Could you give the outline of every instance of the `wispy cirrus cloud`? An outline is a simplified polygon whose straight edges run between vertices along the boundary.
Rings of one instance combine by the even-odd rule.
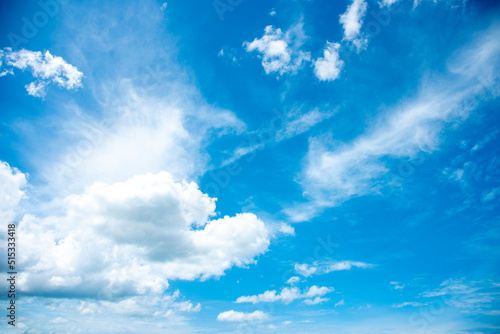
[[[295,271],[305,277],[309,277],[314,275],[318,275],[327,274],[331,272],[338,271],[350,270],[353,268],[359,268],[364,269],[373,267],[374,265],[363,262],[355,261],[330,261],[332,262],[320,263],[316,262],[312,264],[294,264]]]
[[[437,288],[424,292],[420,296],[427,299],[436,298],[440,298],[443,302],[449,306],[455,307],[464,313],[476,314],[493,315],[498,311],[498,304],[500,300],[498,297],[500,293],[500,283],[490,280],[471,281],[464,279],[447,279]]]
[[[441,130],[453,122],[462,122],[476,107],[481,101],[498,95],[498,71],[494,70],[494,64],[499,64],[500,44],[494,37],[499,30],[499,26],[493,26],[476,40],[451,57],[448,63],[449,74],[430,83],[426,83],[416,97],[405,101],[394,107],[377,121],[363,134],[349,143],[335,143],[332,139],[332,135],[328,134],[310,139],[306,163],[301,179],[307,197],[311,198],[313,202],[285,210],[294,221],[307,220],[316,215],[322,208],[336,206],[350,198],[378,192],[384,185],[383,175],[389,171],[386,161],[399,158],[415,158],[419,152],[433,152],[439,147]],[[473,53],[472,49],[479,49],[480,53]]]
[[[404,303],[394,304],[391,306],[395,308],[400,308],[409,306],[414,307],[420,307],[428,305],[427,303],[415,302],[402,302]]]

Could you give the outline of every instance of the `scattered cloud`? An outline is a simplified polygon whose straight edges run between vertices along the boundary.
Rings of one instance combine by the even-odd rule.
[[[325,295],[335,290],[333,288],[325,287],[319,287],[314,285],[307,289],[302,292],[296,287],[288,288],[286,287],[281,289],[280,294],[275,290],[270,290],[258,295],[244,296],[237,298],[236,303],[252,303],[254,304],[262,302],[275,302],[280,301],[285,304],[289,304],[295,300],[300,299],[308,299],[316,297],[320,297]],[[317,301],[311,300],[306,303],[319,303],[327,300],[315,300]]]
[[[160,8],[161,11],[165,11],[167,7],[168,3],[167,5],[167,2],[164,2]]]
[[[336,206],[350,198],[379,192],[386,182],[383,177],[389,170],[387,164],[393,159],[414,159],[419,153],[435,151],[439,146],[439,137],[446,124],[462,122],[482,99],[487,99],[491,92],[483,82],[479,82],[473,74],[483,74],[491,78],[487,82],[494,85],[496,72],[490,65],[499,61],[500,42],[493,40],[494,33],[499,31],[497,26],[479,36],[479,42],[475,41],[470,44],[480,50],[480,58],[476,55],[467,58],[463,56],[472,52],[469,45],[454,55],[448,64],[451,75],[424,85],[417,97],[402,102],[380,118],[363,134],[349,143],[339,143],[334,141],[331,134],[311,138],[309,142],[309,151],[306,158],[306,166],[301,179],[307,197],[312,198],[313,202],[295,206],[285,210],[293,221],[309,220],[325,207]],[[456,74],[464,80],[456,80]],[[491,70],[488,74],[484,73],[485,69]]]
[[[335,308],[338,307],[345,305],[344,300],[343,298],[342,300],[341,300],[334,305]]]
[[[255,311],[251,313],[240,312],[232,310],[223,312],[218,315],[217,318],[218,321],[234,322],[253,321],[264,321],[269,319],[269,316],[263,312],[259,310]]]
[[[440,287],[433,290],[422,293],[421,296],[425,298],[439,298],[446,304],[457,308],[461,310],[461,312],[475,314],[483,314],[487,315],[497,310],[491,310],[498,305],[500,292],[500,284],[490,280],[472,281],[467,281],[463,279],[448,279],[441,284]]]
[[[51,83],[57,84],[60,88],[73,89],[81,87],[81,80],[83,75],[77,68],[72,65],[67,63],[62,57],[54,56],[48,51],[43,52],[22,49],[19,51],[14,51],[10,48],[5,48],[2,52],[0,49],[0,77],[9,74],[14,74],[13,69],[29,70],[37,80],[26,85],[25,87],[29,95],[36,97],[44,97],[46,93],[46,86]]]
[[[240,59],[239,52],[238,50],[230,46],[225,45],[221,50],[220,50],[217,56],[222,59],[226,60],[228,62],[232,65],[238,66],[239,64]]]
[[[344,63],[339,57],[339,53],[340,43],[331,43],[327,41],[325,48],[323,52],[323,57],[313,61],[314,65],[314,72],[317,78],[322,81],[332,81],[338,78],[343,67]]]

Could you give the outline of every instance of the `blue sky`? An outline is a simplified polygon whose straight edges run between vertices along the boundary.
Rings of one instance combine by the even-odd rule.
[[[44,1],[3,1],[0,7],[0,184],[1,255],[6,258],[7,224],[17,222],[18,317],[15,329],[2,320],[2,331],[28,333],[500,333],[500,210],[500,120],[499,111],[500,9],[496,1],[411,0],[177,1]],[[0,297],[2,309],[8,304],[6,282]],[[6,261],[0,261],[0,270],[6,275]]]

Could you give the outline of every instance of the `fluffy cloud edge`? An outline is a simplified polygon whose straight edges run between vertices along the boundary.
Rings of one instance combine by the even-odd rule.
[[[49,83],[53,83],[62,88],[70,90],[76,89],[82,86],[81,81],[83,77],[83,73],[79,71],[76,67],[68,63],[61,57],[52,55],[48,50],[43,53],[39,51],[33,51],[22,49],[18,51],[14,51],[10,47],[0,51],[0,77],[9,74],[14,74],[13,69],[28,70],[31,72],[36,81],[29,83],[25,87],[29,95],[42,98],[46,95],[46,87]]]

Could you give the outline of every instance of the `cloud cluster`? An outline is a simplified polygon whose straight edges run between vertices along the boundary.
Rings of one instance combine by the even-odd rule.
[[[168,287],[168,279],[194,280],[220,276],[232,266],[244,266],[254,262],[254,257],[265,252],[269,245],[269,231],[261,220],[250,213],[210,220],[215,214],[215,200],[202,193],[194,182],[175,182],[168,172],[140,175],[126,181],[113,184],[95,183],[82,194],[68,196],[65,200],[66,211],[64,215],[39,218],[28,214],[19,224],[19,234],[25,244],[22,254],[23,273],[20,277],[19,286],[26,294],[61,294],[111,298],[138,294],[161,293]]]
[[[265,28],[264,35],[260,38],[256,38],[251,42],[244,42],[243,45],[247,52],[257,51],[261,54],[263,66],[266,74],[277,73],[280,75],[287,73],[296,74],[298,70],[302,67],[304,63],[311,61],[310,53],[299,50],[307,38],[303,31],[303,23],[300,21],[285,32],[270,25]],[[354,0],[345,13],[341,15],[339,21],[343,26],[344,32],[344,36],[343,40],[354,44],[359,51],[366,44],[367,40],[361,36],[361,28],[367,8],[367,3],[363,0]],[[333,81],[339,77],[344,64],[339,55],[340,43],[331,43],[327,41],[323,52],[323,56],[313,60],[314,72],[315,76],[321,81]]]
[[[264,29],[264,34],[260,39],[255,38],[253,42],[244,42],[243,45],[248,52],[258,51],[262,57],[262,65],[267,75],[276,71],[281,75],[285,73],[295,73],[302,67],[305,62],[310,60],[310,54],[299,50],[305,38],[302,28],[303,23],[299,23],[284,32],[279,28],[268,26]]]
[[[287,287],[281,289],[280,294],[275,290],[270,290],[258,295],[244,296],[237,298],[236,303],[250,303],[254,304],[262,302],[275,302],[280,301],[285,304],[289,304],[295,300],[300,299],[304,299],[303,302],[309,305],[317,304],[329,300],[326,298],[319,298],[335,290],[333,288],[325,287],[319,287],[314,285],[302,292],[298,288],[294,287],[289,288]]]
[[[0,77],[9,74],[14,74],[13,69],[29,70],[37,80],[25,86],[28,94],[37,97],[44,97],[46,93],[46,86],[50,83],[56,84],[60,87],[67,89],[75,89],[81,86],[81,81],[83,74],[77,68],[72,65],[67,63],[62,57],[54,56],[48,51],[43,52],[22,49],[18,51],[14,51],[10,48],[6,48],[0,51]]]

